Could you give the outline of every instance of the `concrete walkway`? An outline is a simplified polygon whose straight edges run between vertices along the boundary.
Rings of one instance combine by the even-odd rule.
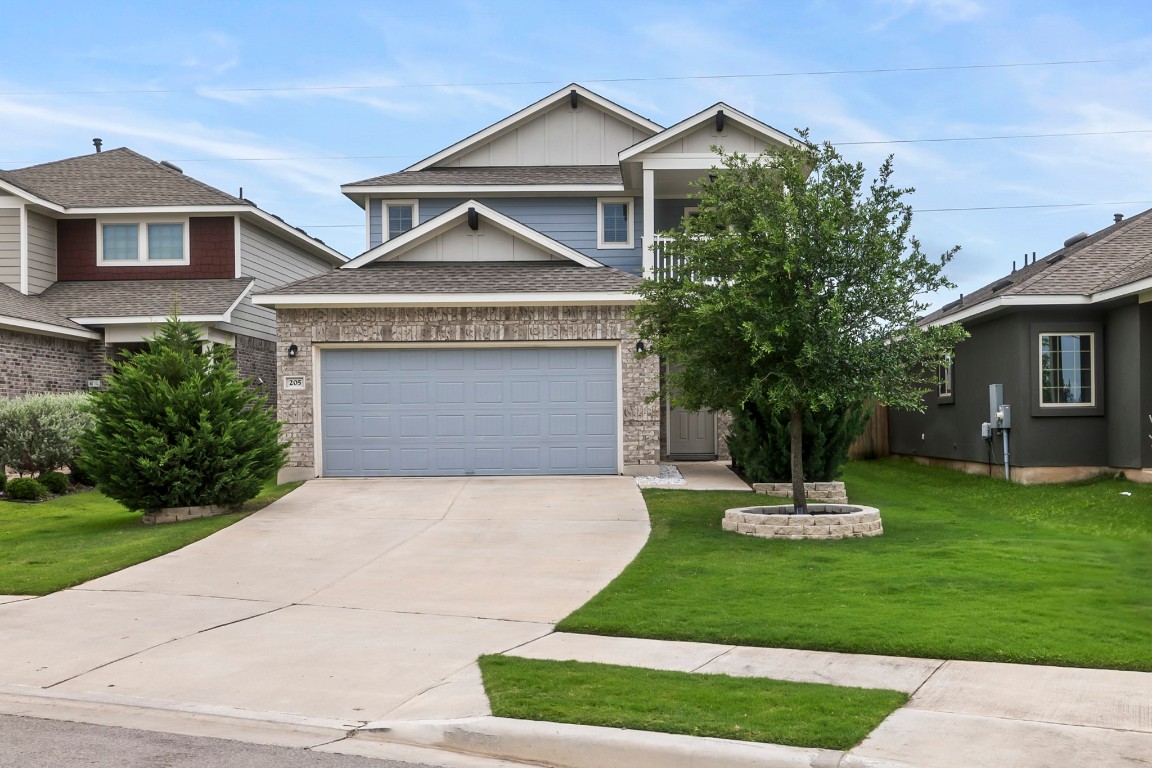
[[[858,655],[554,633],[508,653],[521,657],[585,661],[678,671],[780,679],[902,691],[912,695],[908,705],[894,713],[861,744],[847,754],[861,765],[957,768],[992,766],[999,768],[1041,768],[1055,765],[1082,766],[1125,766],[1152,765],[1152,673]]]

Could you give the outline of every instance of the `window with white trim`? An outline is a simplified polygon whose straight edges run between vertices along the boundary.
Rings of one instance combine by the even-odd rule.
[[[98,264],[110,266],[189,264],[189,220],[166,220],[130,221],[102,220],[98,222],[97,233]]]
[[[1040,333],[1039,338],[1040,407],[1095,407],[1096,377],[1094,354],[1095,333]]]
[[[413,228],[417,222],[418,214],[418,203],[414,201],[385,201],[383,205],[383,220],[384,240],[390,240]]]
[[[634,225],[633,220],[633,198],[599,198],[597,212],[598,249],[629,249],[634,247],[633,240]]]
[[[938,399],[947,401],[951,401],[954,395],[953,390],[954,363],[950,354],[944,364],[939,367],[938,374]]]

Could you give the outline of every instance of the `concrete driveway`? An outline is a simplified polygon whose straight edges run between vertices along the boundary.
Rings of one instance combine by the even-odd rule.
[[[352,720],[465,717],[489,713],[474,661],[478,655],[505,651],[549,633],[551,626],[600,590],[629,563],[646,541],[649,528],[646,510],[633,479],[625,477],[314,480],[250,518],[180,551],[47,597],[0,604],[0,687],[7,692],[43,688],[67,697],[124,697]]]

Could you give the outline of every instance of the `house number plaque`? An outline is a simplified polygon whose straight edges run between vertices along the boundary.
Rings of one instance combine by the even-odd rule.
[[[306,376],[285,376],[283,380],[283,389],[287,391],[294,390],[304,390],[306,383]]]

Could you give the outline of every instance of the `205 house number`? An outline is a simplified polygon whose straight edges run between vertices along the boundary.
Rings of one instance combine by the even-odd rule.
[[[306,385],[306,376],[285,376],[283,380],[283,386],[284,390],[304,390]]]

